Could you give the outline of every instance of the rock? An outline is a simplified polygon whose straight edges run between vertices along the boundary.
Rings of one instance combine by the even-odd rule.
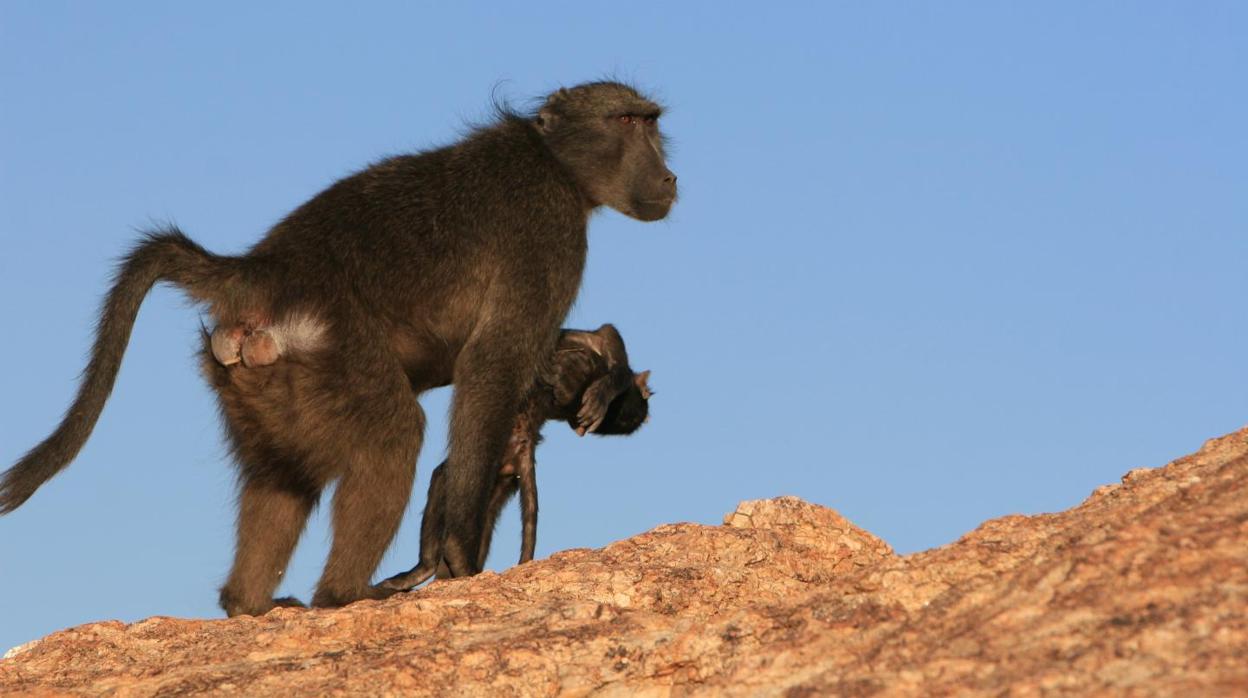
[[[362,602],[337,611],[278,609],[263,617],[204,621],[155,617],[129,626],[115,621],[82,625],[14,649],[0,663],[0,695],[99,694],[141,695],[206,692],[252,696],[313,694],[414,695],[457,693],[472,695],[926,695],[1073,694],[1246,695],[1248,686],[1248,429],[1210,442],[1197,453],[1159,469],[1131,471],[1119,484],[1101,487],[1079,506],[1056,515],[1009,516],[987,522],[949,546],[904,557],[830,510],[790,497],[741,503],[722,526],[668,525],[598,550],[571,550],[499,574],[442,582],[381,602]]]

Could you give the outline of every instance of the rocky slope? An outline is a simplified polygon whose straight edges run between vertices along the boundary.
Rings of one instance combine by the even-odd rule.
[[[904,557],[831,511],[790,498],[743,503],[721,526],[669,525],[598,550],[572,550],[500,574],[435,584],[413,594],[335,611],[276,610],[265,617],[206,621],[154,618],[130,625],[106,621],[62,631],[13,651],[0,665],[0,695],[230,693],[242,695],[684,695],[933,695],[1016,694],[1248,695],[1248,429],[1207,443],[1199,452],[1159,469],[1133,471],[1063,514],[993,519],[950,546]]]

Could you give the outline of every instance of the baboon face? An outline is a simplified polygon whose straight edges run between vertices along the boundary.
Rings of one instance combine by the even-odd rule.
[[[569,168],[584,192],[594,205],[607,205],[626,215],[644,221],[660,220],[667,215],[677,196],[676,175],[666,167],[662,135],[658,126],[661,108],[632,88],[618,83],[600,82],[560,90],[550,96],[538,114],[537,124],[555,155]]]
[[[630,435],[639,429],[649,419],[648,404],[649,398],[653,394],[648,385],[649,370],[638,373],[634,373],[633,385],[616,397],[609,405],[601,424],[594,433],[601,436],[610,435]],[[570,424],[575,428],[575,424]]]
[[[648,417],[648,399],[638,389],[630,389],[620,395],[610,403],[602,423],[594,433],[601,436],[612,435],[629,435],[638,430]]]

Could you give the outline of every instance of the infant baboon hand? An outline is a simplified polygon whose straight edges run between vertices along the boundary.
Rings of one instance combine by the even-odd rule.
[[[598,381],[591,385],[585,392],[582,398],[581,406],[577,415],[577,433],[582,436],[587,433],[596,431],[603,421],[612,397],[608,392],[609,385],[604,381]]]

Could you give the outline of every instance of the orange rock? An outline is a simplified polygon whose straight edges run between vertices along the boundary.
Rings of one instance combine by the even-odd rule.
[[[990,520],[948,547],[897,557],[886,544],[829,510],[790,497],[741,503],[722,526],[668,525],[598,550],[571,550],[509,571],[431,585],[409,594],[332,611],[278,609],[261,618],[203,621],[154,618],[130,625],[107,621],[69,629],[17,648],[0,665],[0,695],[75,695],[212,692],[245,695],[423,695],[761,695],[914,695],[1085,694],[1248,695],[1248,429],[1210,442],[1199,452],[1159,469],[1131,471],[1120,484],[1098,488],[1083,504],[1064,513]]]

